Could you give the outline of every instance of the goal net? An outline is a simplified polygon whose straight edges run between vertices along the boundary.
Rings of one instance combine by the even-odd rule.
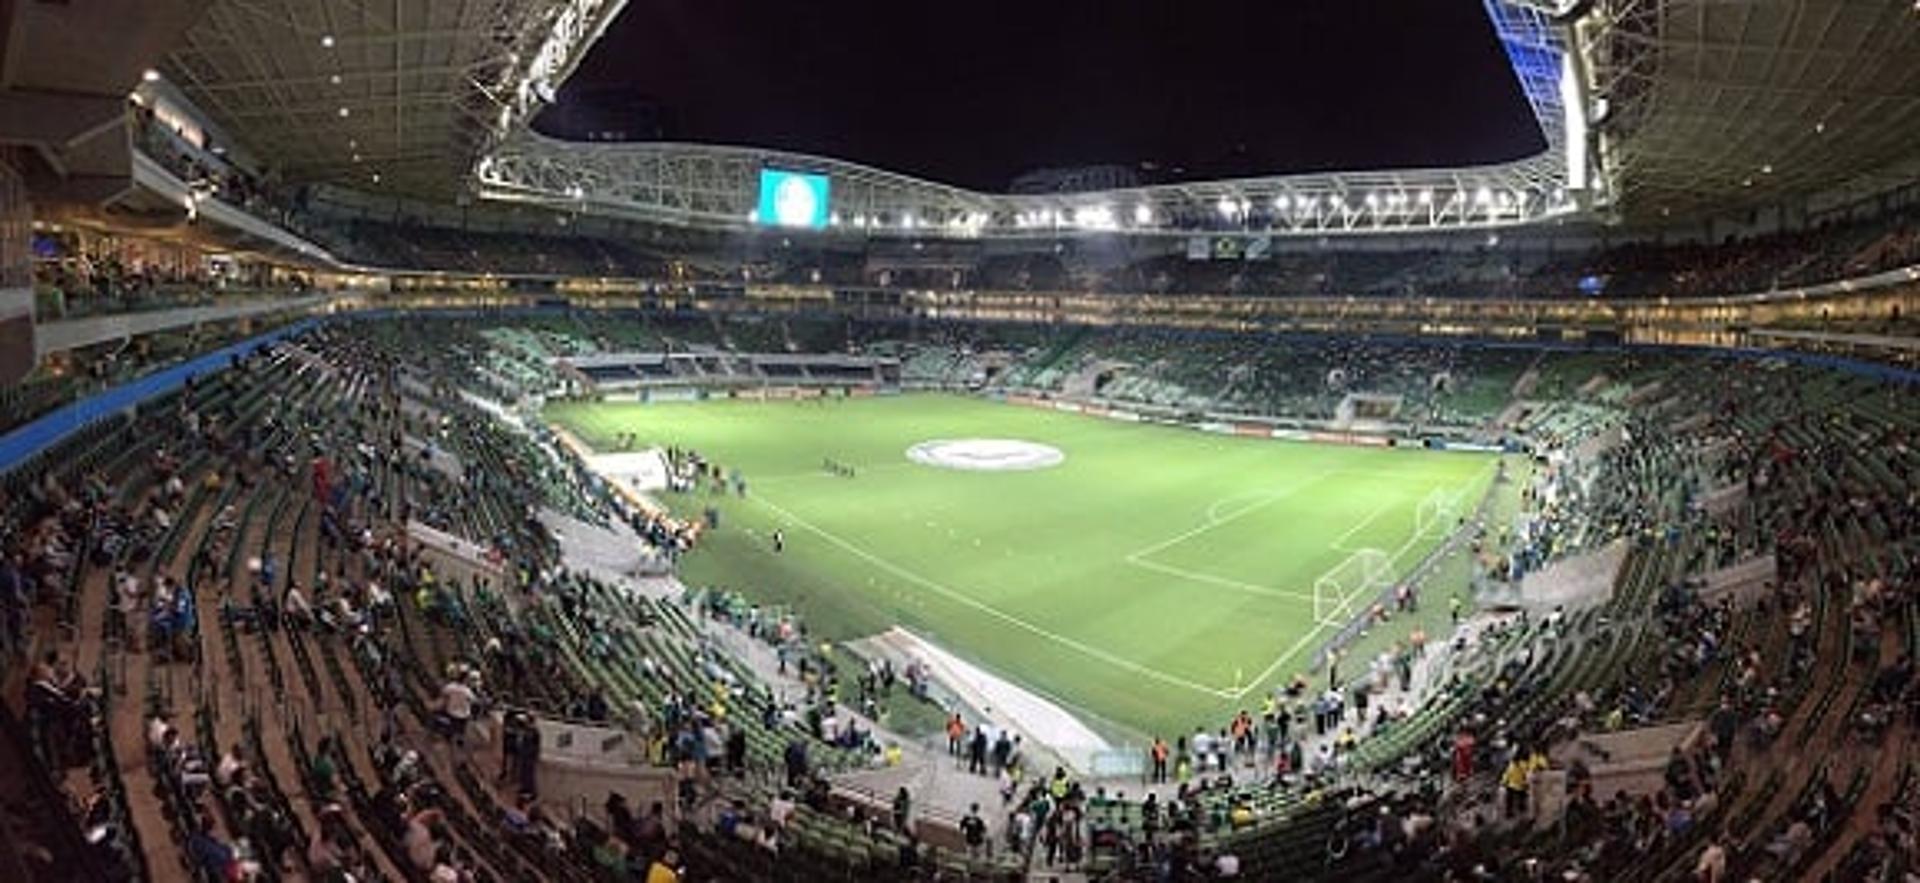
[[[1368,548],[1357,551],[1316,580],[1313,591],[1314,612],[1316,620],[1324,624],[1339,624],[1352,617],[1355,605],[1375,596],[1391,582],[1390,558],[1383,550]]]
[[[1441,488],[1429,493],[1415,509],[1415,535],[1425,540],[1449,534],[1461,517],[1460,492]]]

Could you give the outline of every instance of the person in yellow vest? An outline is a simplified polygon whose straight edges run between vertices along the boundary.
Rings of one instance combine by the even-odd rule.
[[[1057,767],[1049,786],[1049,792],[1057,802],[1065,799],[1071,789],[1071,784],[1067,773],[1063,767]]]
[[[1501,784],[1504,797],[1507,818],[1517,818],[1527,813],[1529,808],[1530,779],[1533,773],[1546,767],[1545,756],[1536,751],[1529,751],[1523,748],[1517,748],[1501,776]]]
[[[669,847],[662,856],[655,860],[649,867],[645,877],[645,883],[680,883],[679,858],[674,848]]]
[[[889,743],[885,748],[884,753],[885,765],[888,767],[897,767],[901,764],[903,757],[903,753],[901,748],[897,744]]]

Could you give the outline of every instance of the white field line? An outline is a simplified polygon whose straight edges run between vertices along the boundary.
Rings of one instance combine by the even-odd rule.
[[[1286,664],[1327,630],[1340,627],[1345,623],[1329,619],[1318,619],[1310,630],[1284,651],[1260,673],[1233,692],[1230,698],[1237,701],[1257,688],[1275,674]],[[1420,538],[1418,530],[1409,531],[1408,539],[1389,558],[1389,567],[1397,565],[1401,557],[1407,553]],[[1497,457],[1486,469],[1490,473],[1496,470],[1500,461]],[[1356,531],[1355,529],[1334,544],[1338,551],[1338,544]],[[1473,481],[1462,487],[1461,492],[1472,487]],[[1343,607],[1348,599],[1342,599]]]
[[[1130,559],[1126,563],[1147,569],[1188,580],[1206,583],[1258,595],[1311,602],[1314,598],[1311,593],[1282,589],[1244,582],[1199,572],[1190,571],[1146,559]]]
[[[865,550],[771,502],[763,496],[754,496],[755,500],[783,518],[879,568],[937,593],[960,605],[973,609],[1027,632],[1054,642],[1092,658],[1161,682],[1218,698],[1237,698],[1233,691],[1211,687],[1148,667],[1026,621],[968,596],[945,585],[905,569]]]
[[[1270,495],[1257,501],[1232,510],[1224,516],[1214,517],[1210,511],[1208,519],[1197,526],[1168,538],[1137,549],[1124,556],[1129,563],[1137,563],[1141,559],[1181,543],[1217,527],[1230,523],[1255,511],[1266,508],[1290,495],[1299,488],[1290,488]]]
[[[1322,620],[1315,623],[1312,628],[1284,651],[1265,669],[1230,695],[1229,699],[1238,700],[1261,686],[1295,656],[1319,637],[1321,633],[1332,627],[1328,621]]]
[[[1335,551],[1353,553],[1361,550],[1346,547],[1346,541],[1372,523],[1389,510],[1395,508],[1395,504],[1390,502],[1385,504],[1351,527],[1332,542],[1329,547]]]

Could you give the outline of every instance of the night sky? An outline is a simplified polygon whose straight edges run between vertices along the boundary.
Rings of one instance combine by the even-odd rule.
[[[1017,174],[1039,168],[1114,164],[1136,168],[1145,182],[1199,180],[1305,171],[1458,165],[1507,160],[1536,153],[1544,144],[1478,0],[970,0],[961,3],[900,0],[631,0],[540,122],[540,129],[567,138],[613,129],[629,138],[772,147],[844,159],[979,190],[1004,191]]]

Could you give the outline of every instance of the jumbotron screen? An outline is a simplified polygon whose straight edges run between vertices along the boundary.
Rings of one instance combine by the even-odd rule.
[[[760,175],[760,193],[755,219],[759,224],[795,228],[823,229],[828,225],[830,213],[830,181],[826,175],[769,168],[762,168]]]

